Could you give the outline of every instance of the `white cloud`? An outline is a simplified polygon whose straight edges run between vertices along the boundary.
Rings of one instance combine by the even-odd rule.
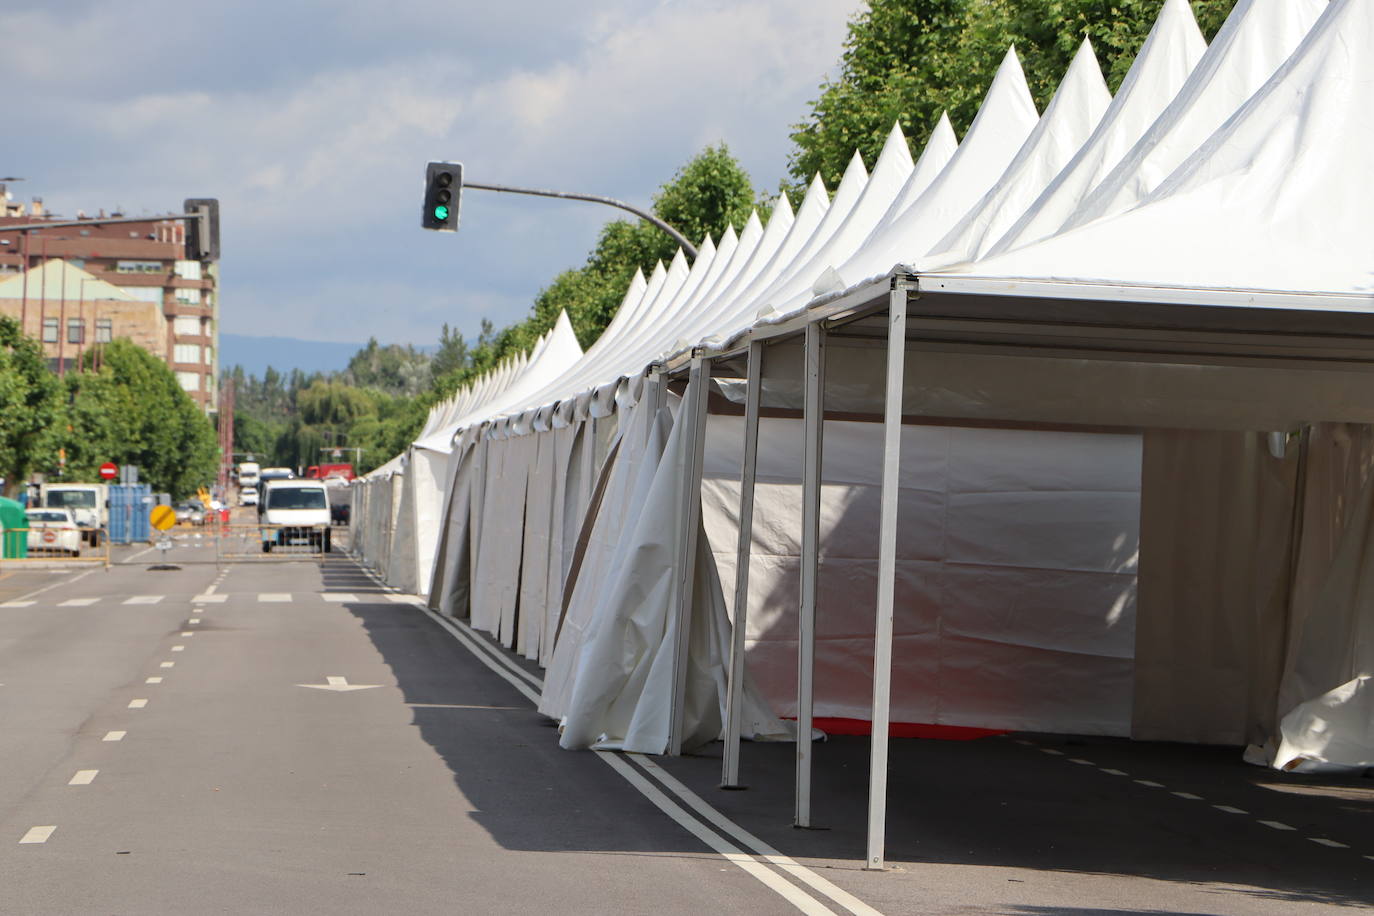
[[[260,1],[222,4],[190,18],[172,0],[109,0],[37,7],[7,16],[8,47],[22,50],[0,61],[0,78],[17,98],[3,168],[31,178],[23,189],[65,212],[124,204],[128,212],[171,210],[188,196],[219,196],[225,221],[224,329],[334,339],[367,337],[433,342],[443,321],[471,332],[484,313],[500,325],[524,317],[535,293],[559,271],[582,262],[601,224],[616,214],[590,207],[468,192],[459,237],[437,237],[418,229],[420,181],[426,158],[462,159],[473,180],[584,190],[647,204],[654,190],[706,144],[725,140],[761,187],[772,188],[785,172],[789,130],[839,56],[846,23],[859,0],[804,4],[775,0],[664,3],[611,0],[493,4],[426,2],[270,5]],[[388,302],[383,322],[374,308],[380,296]]]

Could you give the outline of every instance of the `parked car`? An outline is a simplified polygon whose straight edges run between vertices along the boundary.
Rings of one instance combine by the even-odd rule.
[[[29,529],[27,539],[28,551],[32,553],[39,551],[64,553],[74,557],[80,554],[82,534],[71,509],[63,508],[33,508],[25,511]]]
[[[259,494],[256,487],[245,487],[240,490],[240,504],[243,506],[257,506],[259,503]]]
[[[176,515],[176,520],[179,524],[184,523],[198,525],[204,523],[205,515],[203,504],[197,501],[190,501],[178,504],[174,508]]]

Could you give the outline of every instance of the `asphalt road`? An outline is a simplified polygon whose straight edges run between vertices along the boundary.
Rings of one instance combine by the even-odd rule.
[[[1374,904],[1374,780],[1279,776],[1240,764],[1237,751],[1018,734],[971,742],[895,741],[887,872],[862,871],[867,740],[838,738],[816,748],[816,831],[790,828],[792,748],[782,745],[744,746],[745,792],[719,791],[719,745],[701,755],[660,761],[558,750],[554,728],[531,707],[540,672],[457,625],[443,625],[404,597],[391,594],[346,558],[244,560],[218,565],[206,541],[182,540],[167,559],[181,568],[152,572],[158,554],[123,547],[112,570],[0,572],[0,913],[743,913],[832,912],[1070,914],[1213,913],[1318,913]],[[770,848],[796,858],[796,867],[764,859]]]

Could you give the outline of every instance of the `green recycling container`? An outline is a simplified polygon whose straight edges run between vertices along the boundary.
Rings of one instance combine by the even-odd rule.
[[[19,502],[6,498],[0,497],[0,532],[3,532],[3,551],[1,555],[6,559],[18,559],[27,557],[28,523],[24,508]]]

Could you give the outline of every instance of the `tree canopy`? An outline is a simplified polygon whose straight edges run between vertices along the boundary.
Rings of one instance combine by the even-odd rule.
[[[142,480],[178,500],[213,480],[219,459],[214,429],[203,412],[182,388],[166,363],[124,338],[99,347],[100,369],[94,369],[97,351],[86,352],[81,370],[65,376],[66,405],[58,421],[57,440],[67,459],[61,477],[74,480],[96,480],[98,466],[105,462],[138,465]]]
[[[48,371],[40,343],[22,334],[18,321],[0,315],[0,477],[4,478],[6,491],[12,492],[26,481],[31,470],[41,465],[50,447],[49,434],[60,408],[57,379]]]
[[[899,123],[918,155],[943,110],[948,112],[956,132],[962,135],[971,123],[1008,46],[1015,46],[1037,107],[1043,112],[1084,36],[1090,38],[1112,92],[1118,88],[1163,5],[1163,0],[874,0],[851,22],[837,79],[823,83],[807,118],[795,126],[789,172],[792,180],[802,186],[817,172],[833,188],[857,148],[871,166],[894,123]],[[1236,0],[1192,0],[1191,4],[1205,35],[1210,39],[1225,20]]]

